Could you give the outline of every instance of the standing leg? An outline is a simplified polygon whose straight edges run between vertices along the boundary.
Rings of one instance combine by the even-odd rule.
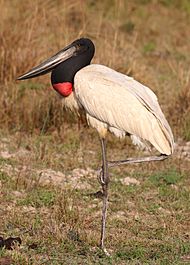
[[[102,174],[101,178],[101,182],[103,194],[103,200],[102,215],[101,232],[101,236],[100,245],[101,249],[106,253],[104,254],[108,254],[105,248],[104,249],[104,244],[106,225],[106,220],[108,201],[108,190],[109,178],[108,167],[108,163],[106,155],[106,150],[105,139],[103,138],[101,138],[102,159],[102,170],[101,174]]]

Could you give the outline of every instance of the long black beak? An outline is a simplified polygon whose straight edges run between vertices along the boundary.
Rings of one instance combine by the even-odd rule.
[[[17,80],[22,80],[36,77],[42,75],[43,75],[49,72],[59,64],[75,55],[75,54],[77,50],[77,45],[76,47],[73,43],[68,46],[60,51],[56,54],[50,58],[41,63],[37,66],[31,69],[31,70],[24,74],[18,77]]]

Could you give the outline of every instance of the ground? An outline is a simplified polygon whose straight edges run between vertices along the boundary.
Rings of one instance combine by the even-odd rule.
[[[180,148],[173,157],[163,162],[152,163],[141,165],[125,166],[111,170],[111,178],[106,245],[112,257],[104,257],[97,247],[100,235],[101,197],[96,194],[100,189],[96,171],[100,163],[99,141],[94,132],[89,129],[83,129],[79,132],[76,126],[68,130],[69,137],[65,138],[63,143],[57,139],[58,135],[50,136],[39,136],[29,138],[22,135],[10,136],[1,135],[1,165],[0,169],[1,189],[1,223],[0,230],[2,237],[17,236],[22,240],[21,246],[15,245],[13,251],[1,249],[1,259],[10,258],[14,261],[13,264],[188,264],[190,257],[189,209],[190,183],[188,167],[189,161],[184,155]],[[108,142],[109,159],[124,157],[128,154],[138,155],[131,146],[128,152],[128,141],[119,142],[111,137]],[[89,144],[88,149],[85,148],[88,140]],[[188,152],[187,147],[189,142],[184,149]]]
[[[0,1],[1,16],[0,55],[0,167],[0,264],[28,265],[53,264],[84,264],[175,265],[190,264],[190,177],[190,138],[189,39],[189,24],[190,4],[188,0],[153,0],[115,1],[111,0],[99,1],[58,1],[41,0],[25,1],[21,5],[19,0],[13,1]],[[101,154],[99,140],[96,132],[87,126],[84,120],[65,111],[60,99],[50,87],[49,76],[44,76],[37,79],[16,83],[15,78],[57,51],[75,39],[82,36],[91,37],[96,44],[96,54],[93,62],[104,64],[133,77],[150,87],[157,94],[160,104],[173,131],[176,144],[174,155],[162,162],[126,166],[110,169],[110,182],[107,231],[105,243],[107,250],[111,253],[111,257],[106,257],[99,249],[101,210],[102,205],[100,187],[97,177],[97,170],[101,164]],[[119,140],[109,134],[107,143],[109,160],[123,159],[127,157],[144,156],[146,152],[135,149],[129,139]],[[10,237],[16,238],[14,244],[10,244]]]

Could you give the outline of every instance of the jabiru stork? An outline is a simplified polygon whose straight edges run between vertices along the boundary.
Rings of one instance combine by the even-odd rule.
[[[156,95],[147,87],[132,78],[100,64],[90,64],[95,52],[95,47],[92,41],[86,38],[81,38],[76,40],[53,56],[19,77],[18,80],[33,78],[47,73],[51,71],[51,82],[54,89],[64,98],[66,106],[72,110],[82,110],[86,113],[87,123],[98,131],[101,143],[102,157],[102,166],[99,172],[99,179],[102,186],[103,198],[100,247],[107,253],[104,244],[107,208],[108,204],[109,167],[132,163],[135,163],[164,160],[173,153],[174,147],[174,138],[170,127],[159,105]],[[120,161],[108,161],[106,153],[106,143],[105,139],[108,131],[120,138],[129,135],[134,143],[138,145],[149,144],[156,148],[161,155],[138,158],[130,158]]]

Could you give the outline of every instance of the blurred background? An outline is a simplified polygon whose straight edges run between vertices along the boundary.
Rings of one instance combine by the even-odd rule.
[[[92,38],[96,46],[96,54],[93,62],[103,64],[134,77],[139,81],[152,88],[154,92],[158,95],[159,101],[175,133],[175,138],[182,138],[190,141],[190,111],[189,103],[190,99],[189,78],[190,74],[189,65],[189,38],[190,1],[186,0],[140,0],[128,1],[118,0],[92,1],[63,0],[47,1],[37,0],[20,2],[19,0],[9,1],[0,0],[1,19],[0,24],[1,29],[0,36],[0,84],[1,88],[0,101],[0,112],[1,128],[8,130],[22,130],[29,133],[35,129],[46,131],[59,128],[63,125],[64,118],[69,122],[65,115],[62,116],[62,110],[55,94],[50,88],[49,76],[44,76],[37,79],[23,82],[15,82],[16,77],[25,72],[72,41],[83,36]]]

